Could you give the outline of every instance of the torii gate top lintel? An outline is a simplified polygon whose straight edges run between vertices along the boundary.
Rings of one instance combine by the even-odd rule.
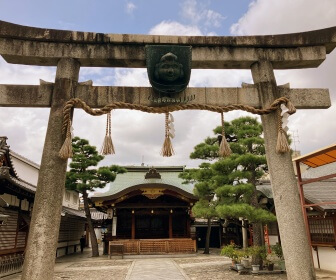
[[[69,57],[78,59],[82,66],[109,67],[145,67],[145,61],[144,46],[152,44],[169,44],[188,45],[193,47],[193,53],[192,68],[207,69],[249,69],[252,63],[261,59],[266,58],[272,62],[274,69],[285,69],[318,67],[325,57],[329,53],[336,47],[336,26],[324,29],[298,33],[276,35],[254,36],[172,36],[150,35],[120,34],[110,34],[49,29],[31,27],[0,21],[0,38],[5,39],[0,42],[0,53],[8,63],[52,66],[56,66],[58,61],[62,57]],[[36,45],[44,46],[43,54]],[[256,50],[259,48],[264,49],[261,53]],[[25,51],[18,52],[17,48],[21,48]],[[53,48],[55,43],[58,48]],[[29,41],[29,45],[24,44]],[[20,52],[20,57],[16,54]]]

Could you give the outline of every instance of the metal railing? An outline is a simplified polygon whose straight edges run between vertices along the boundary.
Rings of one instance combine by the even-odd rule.
[[[8,275],[20,272],[22,271],[22,269],[24,258],[23,254],[17,254],[13,255],[0,257],[0,278],[1,278]]]

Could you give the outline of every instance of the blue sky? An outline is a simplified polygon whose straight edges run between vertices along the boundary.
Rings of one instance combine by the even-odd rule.
[[[1,19],[7,21],[14,21],[19,24],[26,25],[49,28],[99,32],[106,33],[126,33],[147,34],[152,27],[163,21],[174,21],[189,25],[199,24],[204,33],[215,32],[219,35],[228,35],[230,32],[230,26],[234,23],[248,10],[248,6],[251,0],[247,0],[231,1],[232,0],[185,1],[169,0],[171,1],[149,0],[136,0],[132,1],[118,0],[101,0],[97,1],[81,0],[35,1],[16,1],[14,0],[8,1],[0,0],[1,9],[0,14]],[[185,12],[185,6],[192,8],[199,14],[205,11],[212,11],[221,16],[217,26],[207,26],[205,22],[196,22],[196,17],[189,17]]]
[[[203,0],[161,1],[157,0],[109,1],[102,0],[96,1],[81,0],[37,1],[0,0],[0,19],[18,24],[46,28],[113,33],[176,35],[217,35],[221,36],[236,35],[257,35],[299,32],[336,26],[336,2],[332,0],[317,1],[313,0],[251,0]],[[203,112],[174,112],[176,133],[173,143],[177,155],[170,158],[163,158],[159,155],[164,135],[164,116],[121,110],[116,110],[112,114],[112,135],[117,155],[105,157],[104,164],[140,164],[144,156],[144,163],[150,165],[178,165],[197,166],[200,162],[188,159],[194,146],[212,134],[212,129],[221,123],[217,113]],[[48,109],[10,108],[0,108],[1,134],[8,137],[8,142],[14,151],[38,163],[41,157],[48,118]],[[307,153],[335,142],[336,122],[329,122],[336,117],[335,106],[327,110],[301,110],[289,119],[290,130],[298,131],[299,141],[295,146],[303,153]],[[336,51],[334,51],[318,69],[275,71],[278,84],[290,83],[291,87],[311,88],[329,88],[334,105],[336,98],[336,85],[334,75],[336,67]],[[92,80],[94,85],[149,86],[146,69],[102,68],[81,68],[79,81]],[[39,67],[7,64],[0,56],[0,84],[39,84],[39,78],[53,83],[55,75],[55,67]],[[240,87],[242,82],[252,83],[250,71],[226,70],[192,70],[190,87]],[[77,109],[74,118],[75,135],[86,138],[99,149],[103,140],[105,129],[105,118],[88,116]],[[226,120],[231,120],[245,114],[237,111],[226,114]]]

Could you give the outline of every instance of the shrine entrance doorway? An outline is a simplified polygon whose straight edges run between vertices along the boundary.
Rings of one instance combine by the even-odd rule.
[[[184,201],[174,197],[163,195],[153,200],[143,196],[135,196],[119,205],[117,203],[115,210],[115,217],[117,217],[116,236],[117,239],[147,239],[170,238],[190,238],[190,229],[191,219],[189,214],[190,210],[190,205]],[[128,205],[133,205],[133,207],[125,208]]]

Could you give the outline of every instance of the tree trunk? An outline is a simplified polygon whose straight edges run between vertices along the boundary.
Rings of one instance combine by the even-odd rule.
[[[205,245],[204,254],[209,254],[210,239],[211,229],[211,218],[208,218],[207,223],[207,229],[206,240]]]
[[[98,245],[96,235],[94,230],[89,207],[88,202],[88,195],[86,191],[86,190],[82,192],[83,197],[85,214],[87,219],[88,226],[90,234],[91,243],[92,249],[92,257],[98,257],[99,255]]]
[[[253,228],[253,245],[256,246],[264,246],[263,241],[262,234],[263,236],[262,228],[262,224],[260,223],[254,223],[252,224]],[[253,255],[252,258],[252,264],[258,264],[262,266],[263,262],[263,261],[260,255]]]
[[[260,223],[252,223],[253,231],[253,245],[256,246],[263,246],[263,240],[262,223],[258,222]],[[259,205],[257,196],[257,192],[256,187],[255,188],[256,183],[254,179],[256,177],[252,176],[253,177],[253,181],[252,179],[251,182],[254,186],[254,190],[251,199],[251,205],[257,208],[259,208]],[[260,255],[255,255],[253,256],[252,257],[252,264],[256,264],[254,265],[260,264],[262,268],[263,261]]]

